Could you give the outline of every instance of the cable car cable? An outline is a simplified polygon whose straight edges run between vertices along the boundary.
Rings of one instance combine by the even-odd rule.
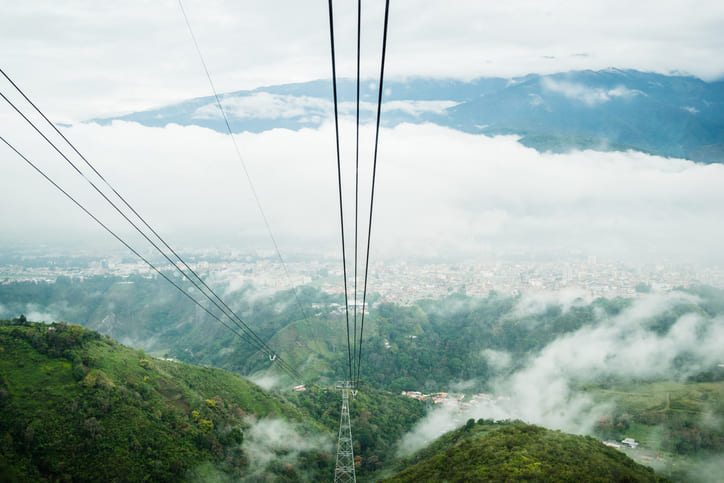
[[[328,0],[329,6],[330,36],[332,67],[332,75],[334,106],[334,111],[336,142],[337,168],[340,217],[343,268],[345,308],[347,331],[347,340],[349,364],[349,381],[353,379],[350,334],[349,308],[346,257],[344,230],[343,200],[342,193],[341,170],[340,144],[339,133],[338,106],[336,75],[335,45],[334,41],[333,12],[332,0]]]
[[[55,149],[78,174],[82,177],[130,224],[178,271],[186,278],[213,304],[238,327],[249,334],[270,355],[276,353],[257,336],[249,326],[222,301],[222,303],[234,316],[230,315],[215,301],[186,273],[162,250],[149,238],[147,234],[136,225],[114,202],[109,199],[107,195],[100,190],[97,185],[84,174],[43,132],[11,101],[0,91],[0,96],[51,146]],[[30,101],[14,82],[13,85],[30,103]],[[47,120],[47,118],[31,101],[31,105]],[[206,285],[208,289],[217,299],[221,300],[215,292]],[[4,77],[9,78],[3,71]]]
[[[135,249],[116,233],[94,215],[90,211],[59,185],[43,171],[17,149],[0,134],[0,140],[4,143],[28,164],[90,217],[110,234],[130,250],[134,254],[148,265],[152,269],[167,281],[209,315],[239,337],[254,345],[254,341],[249,339],[248,334],[244,332],[240,333],[222,320],[215,314],[210,311],[191,295]],[[298,378],[298,375],[286,369],[293,378]],[[244,335],[247,336],[245,340]]]
[[[183,259],[132,206],[105,178],[60,130],[55,125],[19,87],[0,67],[0,72],[13,86],[22,96],[43,118],[93,171],[152,233],[184,266],[215,298],[221,304],[238,319],[245,326],[247,331],[252,331],[234,312]],[[34,127],[35,127],[19,110],[16,106],[12,103],[3,95],[3,98]],[[61,155],[60,151],[49,141],[47,137],[43,136]],[[164,255],[167,260],[175,266],[175,263]],[[164,254],[155,244],[154,246],[159,252]],[[87,179],[77,168],[76,169],[83,177]],[[196,287],[199,291],[203,292],[197,285]],[[134,225],[135,228],[142,234],[140,230]],[[36,128],[36,132],[42,133]],[[114,204],[106,198],[109,203]],[[229,318],[234,318],[225,314]],[[146,239],[153,244],[147,237]],[[132,225],[132,222],[126,218]],[[93,183],[88,180],[94,187]],[[76,167],[71,163],[74,168]]]
[[[291,277],[288,268],[280,250],[258,195],[237,142],[233,134],[228,117],[223,107],[209,71],[183,5],[182,0],[178,0],[180,9],[195,47],[214,96],[218,108],[224,121],[228,135],[231,139],[237,156],[241,164],[249,185],[251,191],[270,238],[287,278],[291,282]],[[308,321],[309,319],[297,294],[296,287],[291,286],[298,306],[304,319]]]
[[[373,212],[377,161],[382,100],[387,38],[389,11],[389,0],[386,0],[384,23],[383,38],[378,99],[376,126],[374,154],[373,157],[373,170],[371,188],[368,230],[363,293],[363,305],[359,344],[356,384],[359,384],[360,372],[362,343],[365,315],[364,308],[366,304],[366,300],[370,252]]]
[[[355,169],[355,216],[354,239],[354,300],[353,361],[356,361],[357,339],[357,313],[358,309],[357,305],[358,297],[358,225],[359,203],[359,136],[360,114],[360,53],[361,49],[360,45],[361,37],[361,0],[358,0],[357,19],[357,47],[356,112],[356,138]]]

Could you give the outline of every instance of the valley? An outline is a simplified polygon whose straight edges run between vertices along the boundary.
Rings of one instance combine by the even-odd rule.
[[[372,298],[363,363],[370,370],[352,407],[360,478],[388,473],[402,455],[414,453],[469,420],[522,421],[576,434],[588,434],[615,444],[632,437],[640,447],[619,450],[674,480],[688,480],[700,466],[710,464],[724,448],[724,369],[716,342],[723,330],[724,293],[716,288],[694,287],[663,292],[642,292],[635,298],[595,299],[537,298],[530,294],[511,298],[493,294],[481,299],[455,293],[441,299],[420,300],[412,305],[397,305]],[[0,297],[5,313],[33,308],[36,313],[59,313],[59,319],[78,322],[162,359],[150,359],[154,366],[169,374],[182,361],[196,365],[217,367],[244,375],[293,405],[292,413],[311,420],[322,432],[333,436],[339,417],[339,393],[330,387],[344,375],[345,363],[338,355],[343,343],[343,315],[336,311],[313,311],[312,306],[332,306],[344,301],[312,285],[298,289],[299,300],[310,308],[304,320],[290,292],[278,292],[267,298],[246,287],[233,292],[233,306],[308,379],[305,392],[292,390],[297,383],[249,345],[204,319],[162,281],[137,276],[60,279],[52,283],[13,282],[0,286]],[[173,401],[180,396],[173,385],[159,381],[157,390]],[[625,340],[637,340],[635,348]]]

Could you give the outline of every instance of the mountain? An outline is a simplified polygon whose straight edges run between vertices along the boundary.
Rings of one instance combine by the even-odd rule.
[[[254,481],[316,481],[329,479],[333,466],[333,435],[339,420],[339,395],[333,390],[312,386],[306,391],[290,393],[292,402],[225,371],[157,359],[76,325],[31,323],[22,318],[0,322],[0,433],[0,480],[7,481],[69,480],[80,481],[199,481],[240,479]],[[468,420],[465,426],[445,435],[409,459],[398,459],[395,448],[400,439],[422,416],[426,408],[419,402],[364,387],[351,403],[351,415],[355,421],[355,454],[360,478],[369,478],[410,466],[389,481],[504,479],[512,478],[569,479],[575,477],[589,481],[661,481],[652,471],[590,437],[573,436],[519,423]]]
[[[279,425],[294,424],[301,437],[319,438],[321,426],[313,424],[293,405],[238,376],[223,370],[197,367],[156,359],[76,325],[31,323],[21,319],[0,324],[0,420],[0,481],[72,480],[77,481],[177,481],[181,478],[205,480],[209,475],[240,477],[252,471],[251,446],[255,443],[244,437],[258,429],[259,422],[274,421]],[[332,462],[330,455],[308,445],[301,455],[326,471]],[[272,475],[276,470],[272,468],[259,473]]]
[[[576,71],[547,75],[532,74],[515,78],[482,78],[467,82],[452,80],[418,79],[386,82],[382,120],[385,126],[391,127],[401,123],[432,123],[471,133],[483,133],[487,135],[510,134],[521,136],[521,143],[541,151],[563,152],[573,149],[620,150],[632,149],[708,163],[724,162],[724,81],[708,82],[691,76],[654,74],[632,70],[608,69],[600,71]],[[331,84],[327,79],[310,82],[280,85],[227,93],[220,96],[233,132],[258,132],[278,128],[290,129],[315,128],[332,119]],[[164,126],[171,123],[206,127],[221,132],[227,132],[213,97],[203,97],[155,109],[92,121],[104,124],[117,120],[136,122],[148,126]],[[372,122],[375,116],[377,88],[373,83],[364,83],[361,98],[362,122]],[[353,116],[355,88],[354,81],[342,79],[338,84],[341,116]]]
[[[640,298],[622,299],[511,298],[493,294],[483,300],[456,294],[437,300],[422,300],[411,306],[373,303],[365,329],[365,349],[362,354],[363,389],[351,403],[356,456],[360,456],[360,474],[377,475],[394,462],[395,446],[426,414],[426,403],[400,396],[401,390],[428,393],[450,391],[475,413],[444,417],[447,431],[471,418],[523,418],[534,423],[579,432],[563,420],[588,421],[588,433],[607,441],[631,437],[663,458],[656,470],[670,479],[686,479],[710,458],[717,459],[724,449],[724,374],[719,343],[724,325],[724,291],[697,286],[670,294],[642,294]],[[131,276],[117,277],[60,278],[54,283],[13,282],[0,285],[0,318],[31,312],[33,319],[72,320],[160,356],[166,354],[189,363],[219,367],[288,388],[293,385],[268,359],[219,324],[204,319],[164,281]],[[298,289],[299,300],[312,318],[305,320],[291,294],[283,291],[261,299],[254,290],[239,289],[229,299],[231,306],[285,359],[317,385],[303,392],[279,390],[291,410],[323,427],[332,440],[339,422],[339,393],[326,387],[346,375],[344,316],[337,310],[343,300],[309,285]],[[120,345],[105,345],[97,352],[105,358],[129,350],[122,359],[139,372],[141,355]],[[33,371],[42,374],[43,355],[20,352],[9,362],[0,362],[0,375],[15,367],[16,359],[36,360]],[[88,363],[97,359],[81,355],[83,370],[119,374],[120,368],[106,370]],[[146,357],[153,366],[166,367],[164,371],[188,366]],[[228,396],[214,389],[202,392],[198,402],[219,395],[226,404]],[[12,442],[22,441],[27,422],[10,431]],[[52,331],[27,339],[41,348]],[[60,353],[65,372],[80,366]],[[475,399],[479,391],[510,399]],[[445,416],[439,405],[427,399],[435,414]],[[135,375],[126,391],[139,392]],[[35,384],[35,379],[21,372],[17,377]],[[67,407],[81,397],[79,393],[63,403]],[[247,387],[241,384],[230,378],[226,384]],[[646,456],[636,460],[651,464]],[[591,351],[593,358],[579,357]],[[248,411],[243,402],[233,402]]]
[[[334,467],[334,438],[339,424],[341,397],[336,390],[311,385],[304,391],[268,392],[240,376],[221,370],[154,358],[80,326],[63,323],[46,324],[29,322],[22,317],[11,320],[0,320],[0,464],[0,481],[72,480],[77,481],[168,481],[189,480],[312,481],[327,480]],[[350,414],[355,418],[356,446],[360,476],[369,475],[394,462],[394,445],[426,413],[424,403],[367,387],[350,403]]]
[[[624,454],[590,437],[576,436],[521,423],[501,424],[480,420],[476,423],[472,418],[465,426],[445,435],[412,460],[414,464],[384,482],[446,481],[451,482],[532,480],[537,481],[576,481],[599,482],[624,481],[650,482],[667,480],[655,474],[652,469],[636,463]]]

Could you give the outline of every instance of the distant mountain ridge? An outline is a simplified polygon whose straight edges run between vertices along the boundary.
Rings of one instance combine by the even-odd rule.
[[[632,149],[708,163],[724,162],[724,81],[707,82],[691,76],[659,74],[613,68],[599,71],[577,71],[547,75],[532,74],[511,79],[499,78],[481,78],[469,82],[420,78],[386,82],[382,120],[387,128],[403,123],[432,123],[470,133],[520,135],[522,143],[541,151],[565,152],[574,149],[619,150]],[[278,128],[295,130],[318,127],[332,118],[332,91],[329,79],[272,86],[221,94],[221,98],[233,132],[261,132]],[[209,96],[122,116],[91,120],[105,125],[115,120],[136,122],[146,126],[195,125],[226,133],[226,127],[213,97]],[[353,80],[342,79],[338,83],[341,116],[353,116],[356,84]],[[377,85],[364,81],[361,97],[363,122],[372,122],[375,116]]]

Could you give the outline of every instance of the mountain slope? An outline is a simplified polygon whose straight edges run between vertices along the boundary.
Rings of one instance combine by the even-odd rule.
[[[144,353],[121,345],[92,331],[64,323],[47,325],[17,321],[0,324],[0,441],[0,481],[23,481],[44,479],[86,481],[176,481],[183,478],[202,478],[208,473],[237,477],[249,474],[251,461],[244,441],[246,431],[252,429],[257,419],[268,418],[297,422],[297,429],[309,436],[319,429],[311,423],[301,423],[304,414],[288,403],[240,377],[222,370],[196,367],[146,357]],[[331,457],[309,447],[303,454],[305,458],[314,460],[312,477],[330,470]],[[280,468],[290,478],[288,469]]]
[[[412,79],[402,82],[388,81],[385,85],[383,122],[387,127],[403,123],[433,123],[471,133],[522,135],[522,143],[539,150],[560,152],[575,149],[621,150],[632,149],[705,162],[724,162],[724,82],[706,82],[690,76],[653,74],[631,70],[608,69],[600,71],[577,71],[548,75],[532,74],[514,79],[482,78],[467,82],[452,80]],[[311,82],[264,87],[252,90],[228,93],[221,96],[233,132],[259,132],[277,128],[293,129],[316,128],[332,119],[331,88],[329,81],[319,80]],[[225,133],[226,127],[211,96],[118,117],[93,120],[102,124],[118,119],[150,126],[164,126],[170,123],[201,126]],[[353,116],[355,84],[350,80],[339,80],[340,115]],[[376,86],[371,84],[362,91],[362,122],[372,122],[376,107]]]
[[[588,481],[592,482],[627,481],[667,481],[654,473],[652,469],[638,464],[622,453],[606,446],[591,437],[576,436],[520,423],[500,426],[487,422],[470,420],[465,426],[444,436],[424,452],[421,460],[384,482],[433,481],[511,481],[524,480],[547,481]]]

